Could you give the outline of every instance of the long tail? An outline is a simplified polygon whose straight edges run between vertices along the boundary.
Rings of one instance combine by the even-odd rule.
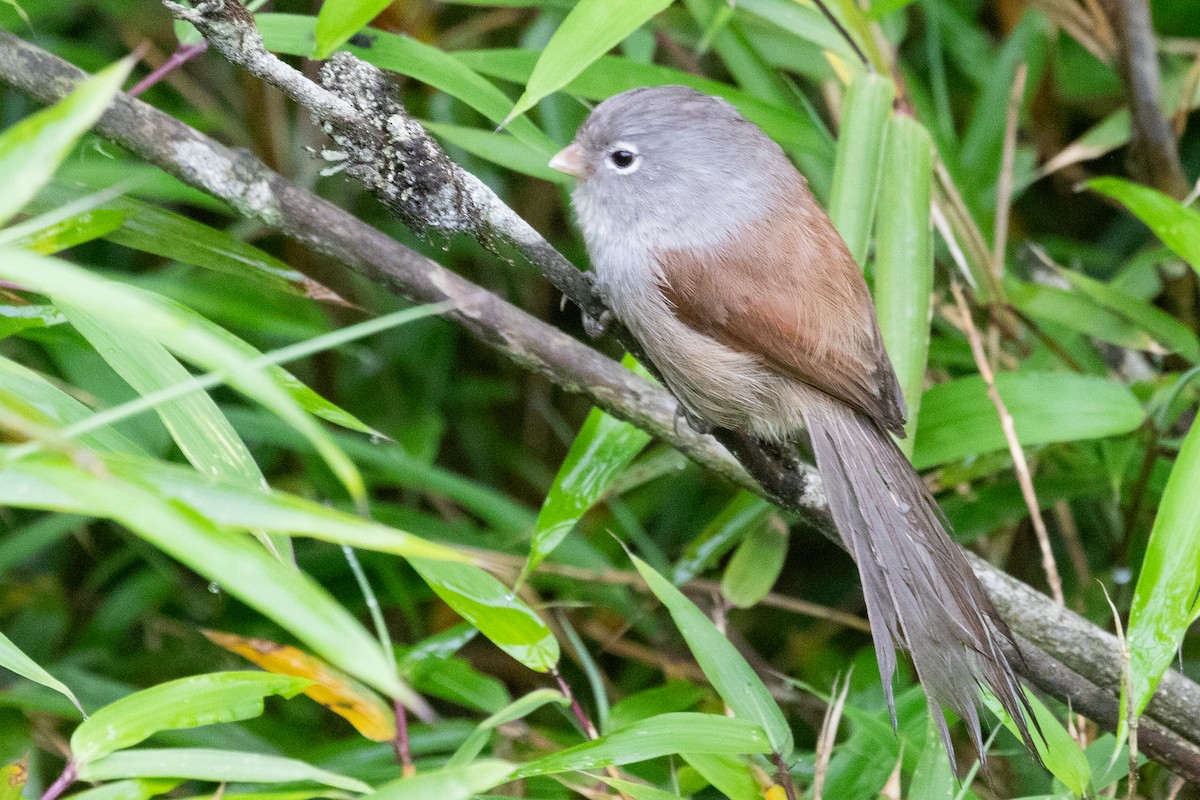
[[[861,413],[832,402],[804,410],[810,436],[834,520],[847,548],[858,565],[884,687],[895,726],[895,710],[891,683],[896,664],[896,644],[909,651],[951,758],[953,753],[945,720],[937,704],[948,706],[967,722],[972,739],[982,758],[978,685],[988,687],[1018,727],[1027,744],[1033,745],[1027,721],[1034,718],[1005,652],[1006,647],[1019,654],[1011,634],[961,553],[948,538],[943,514],[916,471],[886,432]]]

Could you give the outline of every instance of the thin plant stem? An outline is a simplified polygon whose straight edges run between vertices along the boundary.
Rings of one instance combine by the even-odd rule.
[[[73,758],[67,760],[67,762],[62,772],[58,777],[47,789],[42,795],[40,800],[57,800],[62,794],[67,789],[75,782],[78,774],[78,768]]]
[[[207,39],[198,43],[181,46],[165,61],[158,67],[154,69],[144,78],[128,91],[129,95],[136,97],[144,92],[160,81],[170,73],[194,58],[207,51],[209,45]]]
[[[772,759],[776,766],[776,770],[777,780],[784,789],[787,800],[797,800],[797,794],[795,785],[790,772],[787,768],[782,756],[777,753],[773,753]]]
[[[597,739],[599,735],[593,723],[583,710],[571,688],[557,668],[552,668],[550,672],[564,696],[568,698],[571,710],[576,719],[589,739]]]
[[[996,387],[995,376],[985,354],[980,334],[976,328],[962,290],[957,280],[951,280],[951,287],[975,361],[987,388],[987,392],[995,408],[1014,463],[1014,469],[1026,504],[1042,556],[1043,566],[1053,599],[1060,606],[1065,604],[1061,580],[1050,544],[1049,536],[1035,492],[1028,463],[1016,434],[1014,421]]]
[[[409,735],[407,710],[403,704],[398,698],[393,698],[392,702],[396,724],[396,734],[392,743],[397,762],[402,767],[402,777],[410,777],[416,773],[412,758]]]

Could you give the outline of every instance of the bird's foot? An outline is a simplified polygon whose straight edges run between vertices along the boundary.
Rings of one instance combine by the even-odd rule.
[[[712,433],[714,427],[707,421],[697,416],[692,412],[682,403],[677,401],[674,422],[674,426],[676,434],[681,436],[681,423],[685,424],[693,431],[701,435],[707,435]]]

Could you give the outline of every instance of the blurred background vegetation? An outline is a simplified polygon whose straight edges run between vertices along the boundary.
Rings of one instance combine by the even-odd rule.
[[[1113,738],[1051,701],[1071,735],[1055,741],[1046,772],[1004,731],[995,738],[988,770],[958,787],[931,735],[923,695],[902,668],[898,734],[893,736],[868,635],[853,562],[819,533],[502,357],[451,323],[420,312],[338,339],[286,366],[311,392],[288,383],[278,372],[71,427],[184,379],[189,371],[238,373],[255,354],[307,342],[407,306],[379,287],[85,131],[124,75],[111,70],[70,108],[28,122],[41,106],[10,88],[1,89],[0,176],[9,194],[0,267],[0,423],[8,472],[0,477],[0,766],[27,758],[28,782],[0,799],[46,792],[71,752],[106,798],[226,795],[297,799],[399,789],[392,709],[376,692],[405,699],[416,713],[408,731],[417,775],[443,775],[450,756],[474,769],[410,795],[555,797],[603,795],[597,775],[630,797],[782,797],[763,749],[705,752],[697,719],[663,715],[739,709],[688,652],[716,631],[679,614],[663,592],[649,593],[623,546],[680,585],[762,676],[796,736],[789,762],[799,791],[824,797],[1068,797],[1117,790],[1149,798],[1200,796],[1147,763],[1128,788]],[[568,186],[546,163],[596,101],[637,84],[685,82],[724,95],[784,145],[828,205],[891,314],[883,323],[913,410],[913,462],[929,476],[960,542],[1042,591],[1053,591],[1018,474],[949,281],[969,285],[975,327],[1013,417],[1060,580],[1062,602],[1112,631],[1109,596],[1130,633],[1141,709],[1163,669],[1175,664],[1200,679],[1200,647],[1184,634],[1196,614],[1200,529],[1194,495],[1200,456],[1184,439],[1193,423],[1199,315],[1200,215],[1186,207],[1200,165],[1200,9],[1195,0],[1155,0],[1151,59],[1161,71],[1160,105],[1177,157],[1145,156],[1130,118],[1121,4],[1101,0],[871,0],[833,2],[833,10],[868,61],[894,80],[868,76],[849,42],[812,4],[791,0],[578,3],[604,12],[586,25],[565,26],[571,0],[331,2],[280,0],[258,10],[267,46],[314,76],[314,61],[347,41],[352,52],[393,72],[398,95],[455,159],[507,202],[581,268],[587,259],[568,214]],[[199,45],[153,0],[15,0],[0,5],[0,19],[16,35],[94,73],[137,51],[127,89],[177,53],[192,56],[145,87],[141,98],[288,177],[551,324],[586,339],[576,310],[521,259],[499,260],[467,237],[417,237],[314,154],[330,146],[307,112]],[[342,683],[358,727],[296,694],[303,682],[227,677],[218,691],[189,683],[151,708],[210,692],[217,711],[144,724],[142,732],[114,746],[93,730],[38,665],[72,690],[89,714],[137,690],[195,675],[247,669],[273,642],[297,646],[369,685]],[[583,717],[605,735],[641,720],[663,720],[661,750],[624,747],[613,772],[572,773],[583,761],[516,779],[504,762],[528,764],[586,741]],[[214,748],[192,766],[103,765],[107,754],[149,738],[152,748]],[[501,582],[439,558],[454,554],[402,539],[471,549]],[[846,691],[835,738],[818,738],[832,695]],[[281,772],[236,761],[229,751],[292,759]],[[399,663],[395,674],[374,636],[382,621]],[[530,548],[545,559],[513,595]],[[503,133],[495,128],[525,91],[526,109]],[[969,745],[959,752],[959,774],[975,777]],[[582,707],[577,714],[556,694],[570,686]],[[141,730],[127,705],[114,727]]]

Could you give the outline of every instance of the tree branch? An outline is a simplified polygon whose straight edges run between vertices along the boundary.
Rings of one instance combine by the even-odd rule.
[[[699,464],[794,511],[821,530],[832,530],[820,481],[811,467],[785,454],[770,452],[743,437],[720,434],[741,465],[709,438],[674,428],[675,401],[665,390],[642,379],[605,356],[402,245],[339,208],[290,183],[249,154],[223,147],[176,119],[126,95],[119,95],[97,124],[98,132],[193,186],[227,202],[244,215],[263,221],[286,235],[336,259],[388,290],[417,302],[453,301],[456,306],[447,315],[479,339],[525,368],[543,375],[565,390],[585,395],[600,407],[671,444]],[[1095,686],[1093,719],[1110,726],[1116,718],[1116,687],[1120,685],[1108,668],[1117,654],[1108,634],[976,557],[972,563],[1013,630],[1029,638],[1027,677],[1053,696],[1074,703],[1080,685],[1061,676],[1062,671],[1040,673],[1037,665],[1061,658]],[[7,32],[0,31],[0,80],[46,103],[58,101],[87,76],[81,70]],[[1200,687],[1172,672],[1163,682],[1147,716],[1192,744],[1200,742]],[[1181,774],[1200,775],[1200,754],[1150,738],[1145,752]],[[547,268],[533,249],[523,251],[538,267]],[[1054,624],[1055,615],[1070,615],[1066,624]],[[567,294],[586,307],[587,297]]]

